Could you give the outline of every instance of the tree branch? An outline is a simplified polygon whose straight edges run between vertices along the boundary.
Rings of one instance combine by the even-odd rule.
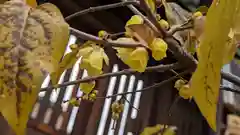
[[[172,35],[179,31],[181,31],[193,28],[193,26],[187,26],[177,25],[179,26],[172,27],[167,33],[168,35]]]
[[[240,94],[240,90],[235,89],[227,86],[220,86],[220,90],[228,91],[233,92],[237,94]]]
[[[226,73],[222,71],[221,70],[221,74],[222,78],[230,82],[234,83],[234,84],[239,86],[240,88],[240,78],[230,73]]]
[[[92,12],[94,12],[104,10],[110,9],[114,8],[121,7],[129,5],[133,5],[138,4],[138,1],[134,0],[132,1],[125,1],[112,4],[105,5],[101,6],[91,7],[87,9],[77,12],[66,17],[65,18],[66,21],[68,21],[73,18],[75,17],[79,17],[78,16]]]
[[[140,43],[119,43],[112,41],[109,40],[107,41],[95,36],[84,32],[71,27],[70,26],[70,31],[75,34],[75,36],[79,37],[85,40],[89,40],[102,44],[107,45],[111,45],[111,47],[119,47],[130,48],[143,47],[147,49],[149,49],[148,47],[143,45]]]
[[[162,29],[157,20],[156,17],[151,10],[147,4],[145,0],[140,0],[140,7],[146,12],[147,16],[152,23],[153,23],[160,33],[161,33],[162,37],[165,37],[166,35],[166,31],[163,29]]]
[[[128,74],[139,73],[134,70],[130,69],[126,69],[118,72],[108,73],[102,74],[98,76],[87,77],[82,79],[74,80],[76,81],[65,82],[61,84],[57,84],[56,86],[50,86],[45,88],[41,88],[40,91],[44,91],[56,88],[65,87],[71,85],[75,85],[80,83],[93,81],[95,80],[102,79],[108,77],[114,76],[118,76],[126,74]],[[146,68],[145,72],[149,72],[158,70],[165,71],[171,69],[175,69],[179,67],[179,64],[177,63],[173,64],[165,65],[161,65],[149,67]]]
[[[188,53],[185,49],[181,47],[182,45],[171,35],[167,35],[167,33],[166,31],[162,29],[153,13],[152,12],[149,7],[146,3],[145,0],[140,0],[140,4],[147,15],[154,25],[156,26],[160,33],[157,35],[161,35],[162,34],[164,40],[165,40],[169,47],[169,51],[170,50],[172,51],[175,58],[181,63],[185,66],[190,67],[194,70],[193,71],[196,69],[198,61],[197,63],[197,61],[193,56]]]
[[[109,96],[103,97],[97,97],[97,99],[101,99],[110,98],[123,95],[132,94],[136,93],[137,92],[142,92],[150,90],[154,90],[153,89],[164,85],[175,80],[175,79],[179,78],[179,76],[180,74],[180,76],[185,75],[189,73],[189,71],[185,71],[183,72],[178,75],[174,75],[176,76],[170,77],[170,78],[159,83],[157,83],[148,87],[146,87],[140,90],[138,90],[131,92],[126,92],[115,94]]]

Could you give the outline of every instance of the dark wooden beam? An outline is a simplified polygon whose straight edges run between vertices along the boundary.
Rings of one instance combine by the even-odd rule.
[[[122,19],[118,17],[118,14],[114,14],[110,11],[114,10],[112,9],[108,10],[105,10],[92,13],[88,13],[90,14],[96,18],[96,19],[100,21],[104,24],[108,26],[108,27],[112,30],[107,32],[119,32],[124,30],[125,23]],[[113,2],[109,0],[105,0],[106,3],[102,4],[101,1],[95,0],[88,0],[88,2],[76,1],[76,5],[77,4],[81,7],[86,8],[84,9],[91,7],[103,5],[109,4],[115,2]],[[119,7],[118,10],[119,14],[124,13],[121,11],[123,11],[122,7]],[[77,18],[82,18],[82,16],[81,16]]]
[[[74,18],[74,19],[69,21],[69,24],[80,30],[83,30],[90,33],[94,33],[99,30],[101,29],[105,29],[110,31],[109,27],[101,22],[97,19],[92,16],[93,15],[88,14],[83,16]],[[78,11],[83,10],[83,8],[77,5],[74,1],[70,0],[51,0],[47,1],[50,2],[56,5],[61,11],[65,17],[69,15]]]

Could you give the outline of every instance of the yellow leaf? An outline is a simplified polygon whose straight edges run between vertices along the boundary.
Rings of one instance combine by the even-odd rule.
[[[79,50],[78,55],[81,56],[82,56],[82,60],[81,65],[80,64],[81,69],[86,69],[88,71],[88,75],[92,76],[101,74],[102,73],[103,63],[104,61],[107,65],[109,64],[109,60],[107,55],[105,53],[104,49],[100,47],[95,44],[90,44],[87,46],[85,46]]]
[[[103,38],[107,36],[108,34],[106,31],[102,30],[101,29],[98,33],[98,37]]]
[[[142,17],[138,15],[133,15],[127,22],[125,26],[125,30],[126,30],[125,34],[126,36],[130,36],[131,38],[131,32],[129,28],[127,28],[131,25],[138,24],[143,24],[144,21]]]
[[[96,69],[101,70],[102,70],[103,64],[103,59],[102,55],[103,49],[101,48],[97,48],[99,49],[94,49],[94,51],[90,54],[89,59],[88,57],[91,66]]]
[[[132,69],[137,70],[135,71],[141,72],[145,71],[149,57],[148,58],[148,53],[146,49],[142,47],[139,47],[135,49],[131,48],[116,48],[118,47],[114,48],[118,51],[117,56],[127,65]],[[115,42],[130,43],[134,43],[135,41],[131,38],[120,38]]]
[[[80,101],[75,98],[71,98],[73,99],[69,100],[69,104],[71,104],[73,106],[79,106],[80,105]]]
[[[76,50],[71,51],[73,52],[68,53],[64,56],[62,60],[54,71],[55,72],[53,72],[50,74],[51,78],[52,85],[53,85],[57,84],[59,79],[60,79],[61,76],[64,71],[65,70],[66,70],[73,67],[77,60],[78,60],[77,53],[78,51]]]
[[[35,0],[26,0],[26,3],[30,6],[34,8],[38,7],[37,6],[37,1]]]
[[[152,127],[148,127],[144,128],[144,131],[139,135],[152,135],[159,132],[163,127],[163,125],[157,124],[156,126]]]
[[[202,114],[206,119],[211,128],[216,132],[216,115],[217,109],[216,111],[217,105],[219,92],[220,80],[221,78],[220,73],[223,63],[224,55],[226,48],[226,42],[228,39],[228,35],[230,30],[234,25],[235,21],[239,14],[240,0],[221,0],[220,2],[214,1],[208,11],[206,19],[206,22],[202,39],[200,43],[200,52],[199,63],[197,68],[191,79],[191,84],[190,89],[193,93],[193,97],[197,104]]]
[[[147,4],[153,13],[157,12],[156,11],[156,5],[155,0],[145,0]]]
[[[143,24],[144,21],[142,17],[138,15],[133,15],[127,22],[125,27],[130,26],[128,25],[139,24]]]
[[[132,24],[134,25],[129,25],[127,28],[129,29],[129,33],[131,36],[137,38],[135,39],[139,39],[137,40],[144,45],[146,45],[146,46],[152,42],[156,36],[154,32],[150,27],[145,24]]]
[[[179,90],[184,84],[185,86],[186,81],[185,81],[181,79],[180,79],[176,81],[174,87],[175,88]]]
[[[85,46],[87,47],[80,48],[78,51],[78,57],[82,56],[84,58],[90,57],[89,56],[93,51],[94,50],[92,46]]]
[[[102,74],[102,70],[101,70],[97,68],[97,69],[91,66],[89,59],[84,59],[84,57],[81,61],[80,68],[82,69],[86,69],[89,76],[95,76],[101,74]]]
[[[150,47],[152,51],[152,55],[154,59],[158,61],[166,57],[167,56],[166,53],[168,47],[167,43],[163,40],[159,38],[155,38],[152,43],[151,45],[150,43]]]
[[[175,24],[176,23],[176,19],[173,13],[172,7],[168,4],[166,0],[161,0],[162,3],[164,7],[166,16],[168,21],[170,24],[171,25]]]
[[[176,133],[172,128],[168,128],[164,131],[163,135],[176,135]]]
[[[192,91],[189,89],[189,85],[185,85],[181,86],[179,90],[179,94],[182,98],[187,99],[192,99],[193,93],[192,95]]]
[[[158,124],[152,127],[148,127],[144,128],[144,131],[139,135],[154,135],[160,132],[160,129],[161,131],[164,127],[164,125]],[[166,135],[175,135],[175,133],[174,128],[176,127],[168,126],[166,124],[166,128],[165,131],[161,134]],[[160,135],[159,133],[158,135]]]
[[[93,82],[81,83],[80,82],[80,87],[81,91],[85,93],[86,94],[88,94],[94,89],[95,85],[95,81],[91,81]]]
[[[25,135],[25,130],[30,113],[36,100],[46,71],[53,72],[55,68],[62,56],[67,43],[69,34],[68,25],[64,20],[58,9],[53,4],[44,4],[36,8],[31,8],[22,1],[8,1],[0,6],[0,44],[0,55],[1,61],[0,76],[0,95],[2,95],[0,99],[0,111],[14,131],[18,135]],[[51,9],[47,10],[49,6]]]
[[[142,47],[140,47],[136,48],[130,55],[130,57],[131,63],[130,61],[129,66],[133,69],[134,69],[139,72],[144,72],[147,66],[148,60],[149,59],[147,50],[146,49]]]
[[[223,64],[227,64],[233,60],[236,52],[237,50],[237,41],[234,35],[234,33],[232,29],[231,29],[229,33],[229,37],[225,45],[226,46],[225,53],[225,57],[223,57]]]

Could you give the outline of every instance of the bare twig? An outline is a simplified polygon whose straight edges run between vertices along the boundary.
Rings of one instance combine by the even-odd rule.
[[[95,36],[84,32],[76,29],[74,28],[70,28],[70,31],[76,35],[74,36],[77,36],[85,40],[89,40],[102,44],[107,45],[111,45],[113,47],[119,47],[130,48],[143,47],[147,49],[150,49],[147,46],[143,45],[142,44],[137,42],[135,43],[120,43],[112,41],[109,40],[109,41],[104,40]]]
[[[115,94],[109,96],[103,97],[97,97],[99,100],[99,98],[101,99],[106,98],[110,98],[122,95],[132,94],[137,92],[141,92],[148,91],[148,90],[156,88],[164,85],[170,82],[175,80],[176,79],[180,77],[177,75],[175,76],[174,76],[170,78],[159,83],[157,83],[148,87],[144,88],[140,90],[138,90],[131,92],[126,92]],[[184,75],[188,73],[189,73],[189,71],[185,71],[179,74],[180,75]]]
[[[157,34],[159,33],[158,30],[152,22],[145,16],[135,7],[134,6],[134,5],[127,5],[128,8],[135,14],[141,16],[146,24]],[[140,5],[141,4],[137,3],[135,5],[136,6],[140,7]],[[123,0],[121,1],[125,2],[128,0]]]
[[[235,89],[227,86],[220,86],[220,90],[228,91],[233,92],[237,94],[240,94],[240,90]]]
[[[167,33],[168,35],[172,35],[179,31],[181,31],[193,28],[193,26],[185,26],[177,25],[179,26],[172,27]]]
[[[124,96],[126,95],[122,96],[123,98],[129,105],[131,107],[138,111],[139,111],[139,109],[135,107],[133,107],[135,106],[131,104],[129,100]]]
[[[157,20],[156,17],[151,10],[147,4],[145,0],[140,0],[140,7],[146,12],[147,16],[149,19],[155,26],[164,38],[166,35],[166,31],[163,29],[162,29]]]
[[[45,91],[51,89],[57,88],[64,87],[71,85],[74,85],[85,82],[89,82],[95,80],[102,79],[108,77],[114,76],[118,76],[126,74],[129,74],[138,73],[134,70],[130,69],[126,69],[118,72],[108,73],[102,74],[98,76],[87,77],[82,79],[74,80],[76,81],[65,82],[61,84],[59,84],[55,86],[51,86],[44,88],[40,89],[40,91]],[[163,65],[153,66],[151,67],[147,67],[145,71],[148,72],[160,70],[165,71],[170,69],[174,69],[179,67],[178,63],[174,63],[176,64]]]
[[[234,75],[230,73],[226,73],[222,71],[221,70],[221,74],[222,78],[230,82],[234,83],[234,84],[239,86],[240,88],[240,78],[235,75]]]
[[[177,105],[178,101],[182,98],[179,96],[177,96],[174,100],[170,106],[168,111],[167,122],[164,126],[159,132],[160,135],[163,135],[167,128],[168,123],[169,125],[171,115],[172,115],[173,108]]]
[[[114,8],[121,7],[129,5],[134,5],[138,3],[138,1],[132,0],[134,1],[130,0],[132,1],[125,1],[112,4],[105,5],[101,6],[91,7],[87,9],[77,12],[66,17],[65,20],[68,21],[73,18],[78,16],[92,12],[101,11],[101,10],[105,10]]]
[[[124,35],[126,33],[124,32],[120,32],[116,33],[112,33],[114,34],[108,33],[108,38],[112,39],[113,38]]]
[[[146,0],[140,0],[140,4],[145,12],[147,13],[147,15],[154,25],[156,26],[160,33],[157,35],[161,35],[162,34],[164,40],[165,40],[169,47],[169,51],[170,50],[172,51],[175,58],[181,63],[185,66],[190,67],[193,69],[193,72],[196,68],[198,63],[196,59],[183,48],[181,47],[182,45],[171,35],[167,35],[167,32],[161,28],[161,27],[158,22],[156,18],[153,14],[151,10],[149,8],[145,1]]]

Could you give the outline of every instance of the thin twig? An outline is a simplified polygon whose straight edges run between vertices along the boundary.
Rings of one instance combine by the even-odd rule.
[[[153,13],[147,4],[145,0],[140,0],[140,7],[146,12],[147,16],[149,19],[155,26],[158,30],[158,32],[159,30],[161,34],[164,38],[166,35],[166,31],[162,28],[161,27],[158,22],[155,15]]]
[[[237,94],[240,94],[240,90],[235,89],[227,86],[220,86],[220,90],[228,91],[233,92]]]
[[[142,92],[150,90],[154,90],[153,89],[164,85],[170,82],[175,80],[175,79],[179,78],[177,74],[176,76],[174,76],[170,78],[159,83],[157,83],[148,87],[144,88],[140,90],[138,90],[131,92],[126,92],[115,94],[109,96],[103,97],[97,97],[97,99],[101,99],[110,98],[122,95],[132,94],[138,92]],[[180,75],[184,75],[188,73],[189,73],[189,71],[185,71],[179,74]]]
[[[185,80],[183,81],[188,81],[185,79],[176,72],[175,70],[171,69],[169,70],[176,75],[178,75],[180,79]]]
[[[179,25],[177,26],[176,26],[170,29],[167,33],[168,35],[172,35],[179,31],[182,31],[193,28],[193,26],[183,26]]]
[[[68,21],[73,18],[76,17],[80,16],[81,15],[87,14],[87,13],[99,11],[104,10],[110,9],[114,8],[121,7],[129,5],[133,5],[138,3],[139,2],[134,0],[132,1],[125,1],[112,4],[105,5],[101,6],[91,7],[87,9],[77,12],[66,17],[65,20]]]
[[[146,24],[157,34],[159,33],[158,30],[152,22],[145,16],[135,7],[134,6],[134,5],[127,5],[128,8],[135,14],[141,16]],[[136,3],[135,6],[136,6],[140,7],[140,3]],[[125,2],[128,0],[123,0],[121,1]]]
[[[165,124],[164,125],[164,126],[159,132],[160,135],[163,135],[167,128],[167,126],[168,125],[170,121],[170,116],[171,118],[173,108],[177,105],[178,101],[182,98],[179,96],[177,96],[172,103],[169,108],[168,112],[167,121],[167,125]]]
[[[120,32],[116,33],[112,33],[114,34],[108,33],[108,38],[112,39],[113,38],[117,38],[115,37],[121,36],[125,34],[125,32]]]
[[[80,83],[92,81],[105,78],[108,77],[114,76],[118,76],[126,74],[129,74],[138,73],[134,70],[130,69],[126,69],[118,72],[108,73],[107,73],[97,76],[87,77],[82,79],[74,80],[76,81],[65,82],[61,84],[59,84],[55,86],[50,86],[45,88],[41,88],[40,91],[45,91],[51,89],[57,88],[64,87],[71,85],[75,85]],[[145,71],[147,72],[152,71],[162,70],[163,71],[171,69],[177,68],[179,67],[178,63],[174,63],[174,64],[165,65],[161,65],[149,67],[147,67]]]
[[[123,98],[130,106],[131,107],[138,111],[139,111],[139,109],[135,107],[133,107],[135,106],[131,104],[129,100],[124,96],[126,95],[122,96]]]
[[[240,87],[240,78],[237,76],[230,73],[228,73],[221,71],[221,77],[226,80],[233,83],[238,86]]]
[[[102,44],[107,45],[111,45],[113,47],[119,47],[130,48],[143,47],[147,49],[150,49],[146,46],[142,45],[142,44],[137,42],[135,43],[120,43],[112,41],[107,41],[102,39],[90,34],[84,32],[71,27],[70,30],[71,32],[75,34],[75,36],[77,36],[85,40],[89,40]]]

